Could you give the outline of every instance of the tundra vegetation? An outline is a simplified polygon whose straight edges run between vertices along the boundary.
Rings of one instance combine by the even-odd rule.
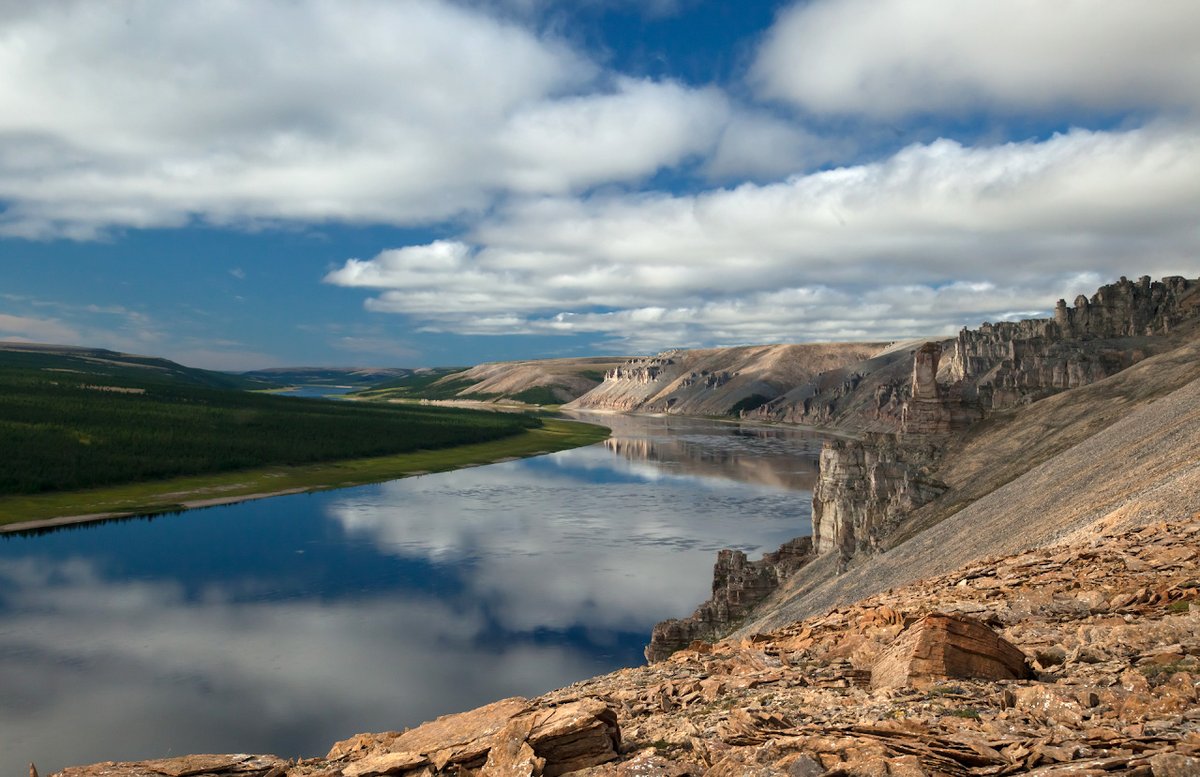
[[[0,364],[0,470],[0,523],[79,513],[171,508],[196,498],[345,485],[564,448],[601,439],[605,432],[521,414],[490,413],[453,408],[406,406],[284,397],[224,388],[145,368],[95,369],[38,354],[3,352]]]

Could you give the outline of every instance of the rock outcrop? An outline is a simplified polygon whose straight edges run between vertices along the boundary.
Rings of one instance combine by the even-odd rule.
[[[948,488],[930,474],[930,467],[937,457],[937,445],[929,442],[903,442],[894,435],[870,435],[862,440],[831,439],[826,441],[821,453],[817,484],[813,494],[813,542],[817,554],[838,553],[843,564],[856,554],[875,552],[902,515],[942,494]]]
[[[1103,286],[1090,298],[1080,295],[1072,307],[1059,299],[1053,318],[983,324],[978,330],[963,329],[954,342],[953,352],[939,377],[945,382],[962,384],[967,395],[985,411],[1005,408],[1101,380],[1134,364],[1154,352],[1154,343],[1145,341],[1173,333],[1179,325],[1200,315],[1200,281],[1171,276],[1155,283],[1147,276],[1133,283],[1122,277],[1118,283]]]
[[[932,612],[907,628],[873,665],[870,688],[926,687],[939,680],[950,679],[1018,680],[1032,678],[1024,653],[982,622],[966,616]]]
[[[759,561],[750,561],[743,551],[726,549],[719,552],[713,575],[712,597],[698,607],[691,617],[660,622],[653,629],[651,639],[644,652],[647,660],[652,663],[663,659],[697,641],[712,641],[725,635],[794,572],[810,561],[813,555],[812,539],[807,536],[787,542],[775,552],[765,554]]]
[[[620,736],[615,713],[604,703],[595,699],[578,700],[560,706],[539,707],[524,698],[513,697],[467,712],[445,716],[403,733],[361,734],[335,744],[326,757],[328,761],[339,764],[342,777],[372,777],[418,773],[476,773],[482,777],[523,774],[553,777],[603,763],[616,757]]]
[[[946,434],[951,430],[952,416],[951,409],[945,393],[937,381],[938,365],[942,350],[941,344],[934,342],[926,342],[914,353],[911,386],[908,399],[902,404],[901,430],[905,435],[922,434]]]

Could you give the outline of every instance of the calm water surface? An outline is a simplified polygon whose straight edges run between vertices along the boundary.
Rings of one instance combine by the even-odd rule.
[[[614,428],[614,438],[595,446],[529,459],[381,484],[0,539],[0,774],[23,774],[30,759],[45,773],[69,764],[207,752],[272,752],[286,757],[323,754],[332,742],[358,732],[396,729],[511,695],[533,695],[599,673],[642,662],[641,650],[655,621],[688,614],[709,592],[714,553],[724,546],[759,553],[810,530],[810,497],[820,440],[802,432],[690,420],[605,416],[596,420]]]

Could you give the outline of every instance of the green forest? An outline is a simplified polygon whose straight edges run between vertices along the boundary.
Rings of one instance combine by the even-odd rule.
[[[0,377],[0,495],[33,494],[144,481],[188,474],[216,473],[272,465],[293,465],[395,454],[496,440],[542,426],[539,420],[530,416],[417,406],[397,406],[275,396],[183,382],[176,376],[147,375],[145,370],[120,374],[48,367],[43,359],[8,353]]]

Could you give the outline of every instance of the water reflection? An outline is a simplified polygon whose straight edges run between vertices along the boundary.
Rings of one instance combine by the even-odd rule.
[[[320,494],[295,496],[0,542],[0,774],[16,773],[31,758],[45,773],[70,763],[211,751],[275,752],[285,756],[312,755],[355,731],[393,729],[510,694],[528,695],[638,661],[651,624],[664,617],[686,614],[707,592],[714,550],[733,545],[755,553],[808,530],[809,498],[793,489],[809,482],[817,443],[805,435],[703,422],[606,416],[615,442],[539,458]]]

